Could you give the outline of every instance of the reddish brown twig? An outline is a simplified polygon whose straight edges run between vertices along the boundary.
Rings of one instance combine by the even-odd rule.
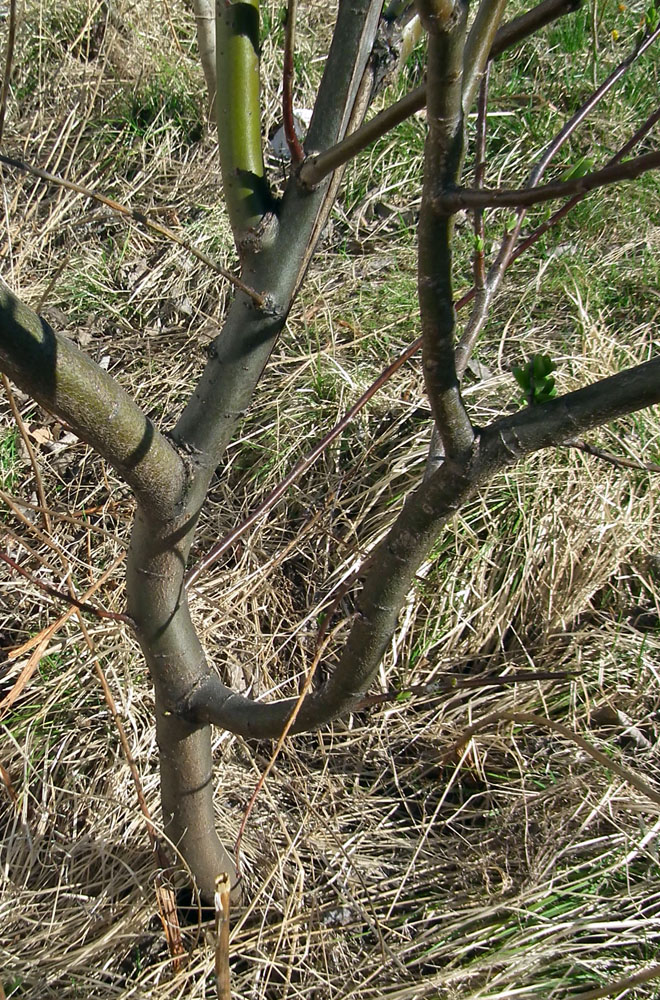
[[[294,53],[297,10],[297,0],[288,0],[286,19],[283,73],[283,97],[282,101],[284,134],[290,152],[292,167],[296,167],[304,160],[304,153],[296,132],[293,104]]]
[[[580,440],[573,440],[565,442],[567,446],[574,448],[599,459],[618,468],[655,473],[660,473],[660,465],[652,462],[645,462],[641,460],[629,459],[616,455],[610,452],[596,447]]]
[[[235,845],[235,862],[237,874],[240,878],[240,849],[242,840],[247,823],[257,798],[280,753],[287,736],[297,717],[313,681],[318,664],[325,649],[338,630],[344,626],[340,623],[316,652],[306,674],[302,688],[269,760],[257,783],[246,808],[239,830]]]

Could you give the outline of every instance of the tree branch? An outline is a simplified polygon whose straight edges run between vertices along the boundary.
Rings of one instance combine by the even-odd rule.
[[[576,11],[581,8],[584,0],[544,0],[538,5],[504,25],[498,32],[491,54],[491,58],[495,58],[506,50],[511,48],[559,18],[565,15]]]
[[[210,0],[193,0],[198,48],[203,71],[208,91],[209,115],[212,121],[216,122],[216,102],[217,86],[216,53],[215,4]]]
[[[293,106],[294,49],[297,12],[297,0],[288,0],[286,20],[283,74],[283,93],[282,100],[284,133],[291,157],[291,163],[294,169],[304,160],[304,153],[297,136],[294,119]]]
[[[474,433],[461,398],[454,354],[454,339],[456,319],[453,297],[452,259],[453,213],[436,211],[437,195],[454,187],[462,166],[464,145],[464,120],[462,106],[463,53],[467,18],[467,4],[462,0],[452,4],[432,1],[420,8],[420,15],[429,32],[427,117],[428,129],[425,150],[424,178],[418,235],[418,286],[422,339],[423,370],[427,393],[446,456],[455,457],[471,449]]]
[[[335,146],[328,148],[322,153],[308,156],[299,169],[298,175],[303,186],[311,189],[332,171],[354,158],[370,144],[426,106],[427,88],[426,82],[381,112]],[[545,0],[539,6],[499,28],[494,39],[488,58],[493,59],[555,19],[580,7],[583,0]]]
[[[262,148],[259,61],[259,0],[224,0],[216,5],[216,68],[217,82],[216,105],[220,159],[225,200],[236,245],[240,256],[263,236],[258,231],[273,207],[265,173]]]
[[[458,464],[448,460],[406,500],[404,507],[383,542],[373,552],[364,568],[364,585],[358,599],[357,613],[336,669],[323,687],[304,700],[292,731],[298,732],[313,728],[355,708],[375,676],[396,627],[398,614],[420,565],[444,525],[478,488],[497,472],[541,448],[558,445],[577,432],[584,432],[629,412],[660,403],[660,357],[639,366],[539,406],[530,407],[494,422],[479,434],[468,457]],[[187,688],[179,684],[175,712],[190,720],[211,722],[244,736],[267,738],[279,736],[298,699],[266,704],[256,703],[226,687],[215,673],[207,668],[204,676]]]
[[[482,0],[466,40],[463,59],[463,112],[467,114],[472,105],[487,64],[492,57],[491,53],[507,0]]]
[[[76,433],[112,464],[122,478],[133,490],[138,498],[150,498],[156,511],[177,503],[182,494],[185,478],[183,462],[177,453],[119,384],[64,336],[55,333],[48,324],[0,284],[0,366],[22,390],[26,391],[43,407],[66,421]]]
[[[452,192],[440,194],[434,201],[434,206],[440,214],[454,213],[463,209],[504,208],[526,208],[552,200],[574,196],[581,196],[599,188],[626,180],[634,180],[649,171],[660,167],[660,151],[656,151],[600,169],[566,181],[558,181],[535,187],[515,189],[473,189],[459,188]]]
[[[499,419],[489,426],[482,436],[482,447],[504,448],[509,454],[511,463],[542,448],[555,446],[617,418],[660,403],[660,356],[647,362],[540,405],[528,406],[512,415]]]

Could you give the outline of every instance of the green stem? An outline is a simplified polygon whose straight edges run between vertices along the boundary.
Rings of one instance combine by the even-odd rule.
[[[259,62],[259,0],[227,0],[216,7],[216,53],[217,85],[216,104],[220,158],[225,198],[234,236],[239,252],[256,237],[256,231],[272,206],[264,168],[261,133]]]

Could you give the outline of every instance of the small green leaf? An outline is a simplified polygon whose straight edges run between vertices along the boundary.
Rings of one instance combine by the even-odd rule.
[[[517,366],[513,368],[513,376],[523,390],[521,401],[530,405],[538,405],[556,397],[557,391],[554,378],[551,373],[556,370],[556,366],[548,355],[536,354],[523,366]]]
[[[585,156],[580,159],[577,163],[568,167],[561,176],[561,180],[565,181],[581,177],[592,171],[595,165],[593,158]]]
[[[412,691],[408,690],[403,690],[396,695],[396,702],[405,702],[409,701],[412,696]]]

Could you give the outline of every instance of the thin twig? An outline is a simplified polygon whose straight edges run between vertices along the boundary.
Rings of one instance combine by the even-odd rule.
[[[344,415],[342,419],[325,435],[309,453],[297,462],[290,472],[267,496],[254,512],[222,538],[200,561],[188,571],[185,580],[186,587],[190,587],[198,578],[205,571],[212,565],[256,522],[276,504],[291,484],[303,474],[344,430],[363,407],[379,390],[418,350],[421,345],[421,337],[411,345],[391,364]]]
[[[130,208],[100,193],[58,176],[20,160],[0,154],[0,162],[50,183],[74,192],[106,206],[121,216],[128,218],[147,229],[176,243],[223,277],[252,300],[261,309],[266,303],[266,297],[247,286],[243,281],[178,235],[168,227],[154,221],[140,210]]]
[[[477,106],[477,114],[475,152],[475,190],[483,188],[485,178],[488,94],[490,75],[490,63],[488,63],[481,81]],[[473,259],[473,268],[474,284],[477,302],[484,287],[486,278],[485,269],[484,247],[485,237],[483,211],[479,208],[475,208],[473,215],[475,245]]]
[[[48,595],[62,601],[69,603],[73,608],[90,613],[98,617],[129,625],[133,627],[134,623],[128,615],[108,611],[75,598],[68,594],[37,579],[5,553],[0,552],[0,559]]]
[[[586,194],[597,189],[626,180],[633,180],[652,170],[660,168],[660,151],[655,151],[620,163],[614,164],[569,180],[552,182],[541,186],[512,189],[486,189],[478,190],[461,188],[438,196],[435,200],[435,205],[438,211],[444,213],[454,213],[463,209],[506,208],[527,208],[552,200]]]
[[[42,510],[42,517],[45,529],[49,534],[51,531],[51,524],[41,475],[36,456],[26,427],[17,405],[11,384],[3,372],[1,378],[14,419],[29,456],[35,480],[35,488]]]
[[[568,446],[574,448],[608,463],[618,468],[655,473],[660,473],[660,465],[652,462],[645,462],[641,460],[628,459],[596,447],[580,440],[572,440],[564,442]]]
[[[121,546],[128,544],[112,532],[92,524],[72,515],[56,511],[49,507],[47,508],[13,496],[0,489],[0,500],[7,504],[17,517],[34,530],[34,525],[18,511],[17,507],[23,507],[38,513],[47,512],[53,519],[69,523],[87,532],[98,534],[111,539]]]
[[[34,650],[27,663],[20,673],[11,690],[0,701],[0,710],[8,710],[16,701],[26,686],[39,663],[41,657],[52,637],[76,612],[75,607],[70,607],[60,618],[8,654],[8,660],[17,659],[25,653]],[[113,573],[121,560],[125,558],[125,553],[122,552],[84,594],[82,600],[85,601],[95,593]]]
[[[553,213],[551,217],[543,223],[516,246],[511,255],[510,264],[516,260],[543,235],[565,217],[582,199],[585,195],[577,194]],[[612,165],[618,162],[634,148],[652,129],[660,119],[660,108],[653,112],[620,150],[609,160],[607,165]]]
[[[412,685],[398,690],[393,690],[366,696],[355,705],[355,710],[358,711],[378,705],[396,702],[405,702],[414,697],[434,697],[441,694],[468,689],[481,689],[493,686],[503,686],[529,682],[565,680],[576,675],[573,671],[523,671],[506,675],[485,677],[462,677],[453,675],[445,676],[425,684]]]
[[[0,97],[0,143],[2,142],[10,82],[13,59],[16,29],[17,15],[17,0],[10,0],[9,22],[5,60],[5,68]]]
[[[288,0],[286,18],[283,75],[283,95],[282,100],[284,133],[291,157],[291,165],[295,168],[304,160],[304,153],[296,132],[293,108],[294,53],[297,10],[297,0]]]

